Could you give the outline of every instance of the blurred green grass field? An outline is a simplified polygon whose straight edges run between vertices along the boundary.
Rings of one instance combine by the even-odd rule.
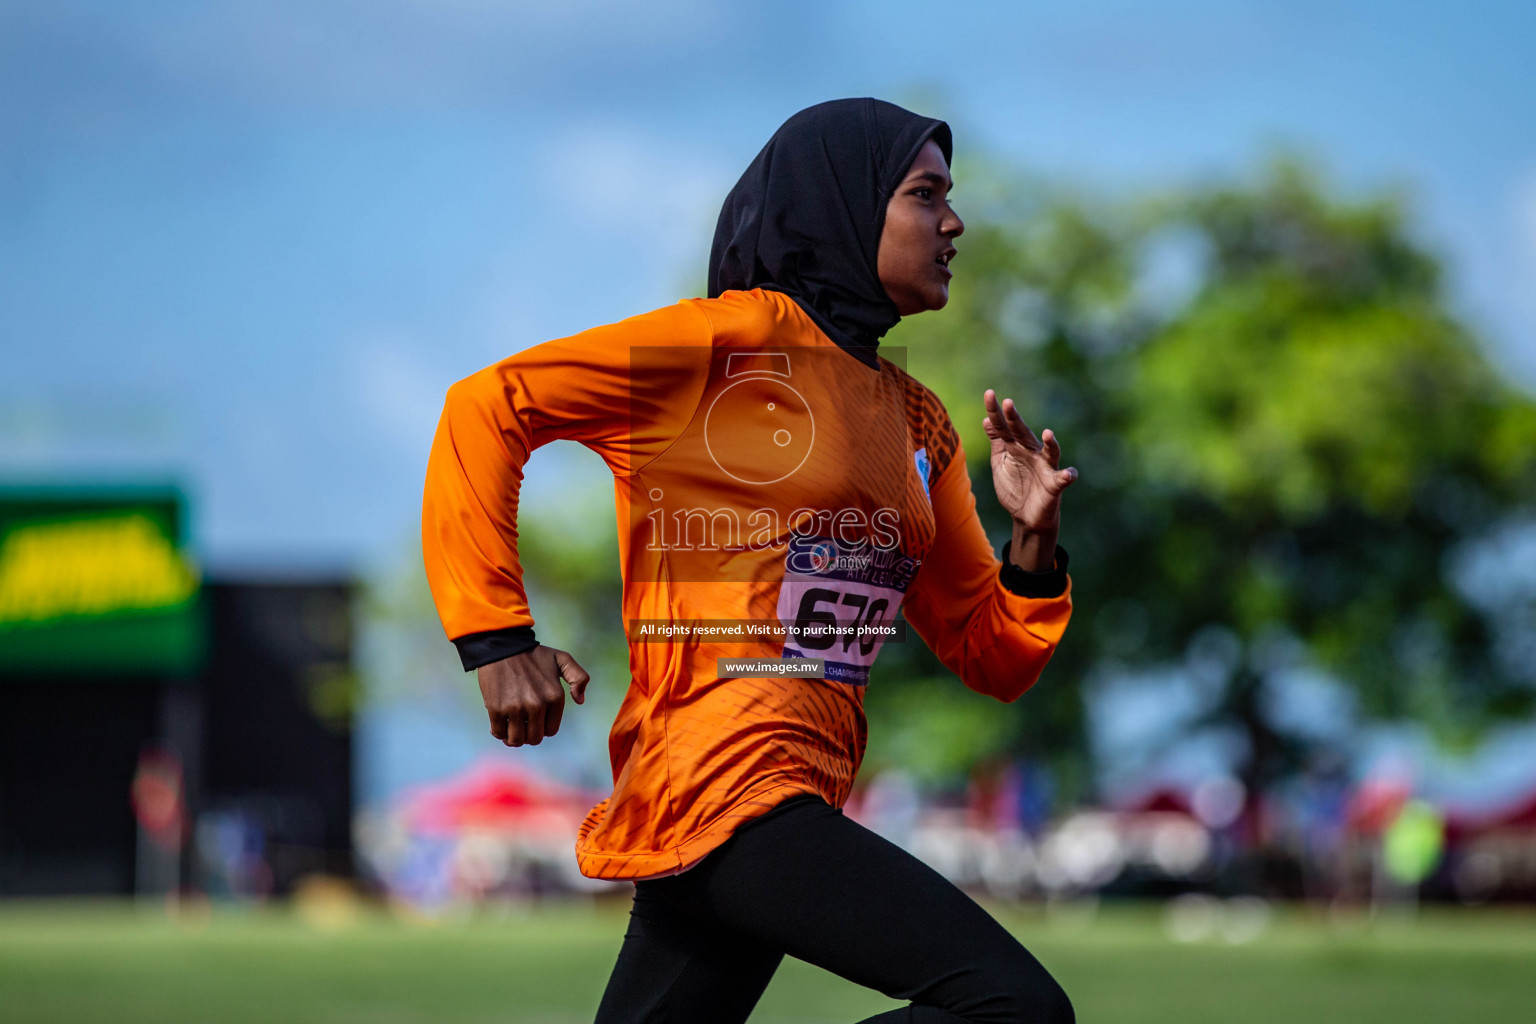
[[[0,903],[0,1019],[9,1024],[81,1022],[375,1024],[523,1021],[544,1023],[590,1021],[624,929],[625,901],[478,914],[470,918],[432,923],[409,921],[376,911],[300,915],[285,907],[186,913],[176,918],[122,904]],[[1491,1024],[1536,1021],[1536,912],[1424,910],[1417,915],[1341,924],[1304,908],[1281,911],[1261,938],[1235,946],[1215,937],[1181,944],[1168,938],[1157,906],[1105,906],[1091,913],[995,909],[1068,989],[1082,1022],[1177,1022],[1181,1024],[1464,1021]],[[898,1004],[802,963],[787,960],[751,1019],[755,1022],[849,1022]]]

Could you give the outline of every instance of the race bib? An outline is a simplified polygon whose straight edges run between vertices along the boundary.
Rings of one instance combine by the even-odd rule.
[[[826,679],[856,685],[868,684],[870,670],[884,640],[896,632],[895,617],[919,562],[897,550],[884,550],[867,543],[856,547],[841,545],[833,538],[792,536],[786,556],[785,573],[779,594],[777,613],[780,622],[792,632],[784,644],[783,658],[823,658]]]

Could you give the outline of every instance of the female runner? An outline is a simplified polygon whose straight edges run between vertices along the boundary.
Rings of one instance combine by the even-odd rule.
[[[576,439],[599,453],[614,473],[632,679],[609,737],[615,789],[582,824],[576,850],[584,874],[636,882],[630,926],[598,1011],[599,1022],[744,1022],[785,953],[911,1004],[870,1021],[1072,1021],[1071,1002],[1038,961],[978,905],[922,862],[842,815],[865,746],[864,687],[880,644],[909,624],[970,689],[1010,702],[1033,685],[1064,631],[1071,609],[1066,552],[1057,546],[1060,494],[1076,478],[1049,429],[1037,439],[1009,400],[983,394],[995,492],[1015,525],[999,560],[980,526],[960,441],[940,401],[876,348],[900,317],[944,307],[961,221],[949,204],[951,135],[946,124],[870,98],[820,103],[787,120],[725,199],[711,253],[709,295],[524,350],[451,386],[429,459],[423,510],[423,551],[436,606],[467,670],[476,668],[493,735],[509,745],[536,744],[559,729],[566,681],[579,704],[590,677],[568,653],[536,643],[517,556],[516,510],[522,469],[532,450],[554,439]]]

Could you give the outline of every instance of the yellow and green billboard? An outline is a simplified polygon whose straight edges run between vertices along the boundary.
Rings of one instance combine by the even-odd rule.
[[[186,549],[186,502],[178,490],[163,488],[127,490],[29,489],[0,487],[0,673],[75,672],[171,675],[194,673],[202,661],[207,642],[199,597],[200,577]]]

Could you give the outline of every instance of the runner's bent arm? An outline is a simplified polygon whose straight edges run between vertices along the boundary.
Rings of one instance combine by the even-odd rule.
[[[903,606],[906,619],[941,660],[972,690],[1012,702],[1034,684],[1064,632],[1071,612],[1070,579],[1066,574],[1067,552],[1058,546],[1054,569],[1032,574],[998,558],[979,521],[963,449],[957,446],[953,457],[929,488],[935,521],[935,541],[913,581]]]
[[[666,448],[688,423],[707,380],[712,333],[708,320],[694,303],[686,301],[626,320],[528,348],[450,386],[429,457],[423,498],[422,543],[428,582],[447,636],[456,642],[466,671],[536,646],[517,548],[517,512],[523,468],[533,450],[556,439],[577,440],[600,454],[616,474],[632,473]]]

